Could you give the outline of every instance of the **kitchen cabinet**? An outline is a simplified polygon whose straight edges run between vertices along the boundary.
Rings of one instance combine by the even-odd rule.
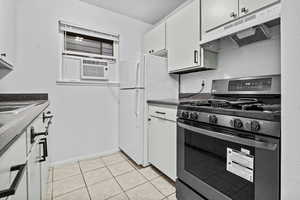
[[[193,67],[199,65],[200,54],[199,53],[200,48],[198,44],[200,40],[200,20],[199,16],[200,2],[199,0],[195,0],[181,10],[176,13],[167,20],[167,39],[168,61],[168,67],[170,72],[175,71],[179,69]]]
[[[8,64],[13,65],[15,61],[15,54],[16,50],[15,45],[16,25],[16,4],[15,0],[1,0],[0,3],[0,27],[1,25],[0,32],[0,59],[1,59],[8,63]]]
[[[204,32],[208,32],[221,26],[232,21],[261,9],[271,5],[275,3],[280,2],[280,0],[202,0],[201,8],[202,23],[202,27],[204,30]]]
[[[216,67],[216,53],[208,52],[200,47],[199,43],[201,34],[200,31],[200,0],[194,0],[183,8],[167,19],[167,40],[168,62],[168,69],[169,73],[184,72],[184,71],[193,70],[210,69]],[[207,62],[208,59],[211,62]]]
[[[168,108],[161,107],[157,106],[149,106],[149,113],[148,136],[149,140],[148,142],[149,162],[167,176],[173,180],[177,179],[176,178],[176,137],[176,107]]]
[[[27,162],[27,166],[28,182],[28,199],[33,200],[40,200],[41,198],[41,184],[40,161],[39,163],[40,157],[40,146],[38,142],[37,143],[36,141],[31,150],[29,158]]]
[[[281,0],[239,0],[239,12],[240,16],[246,15],[248,14],[256,11],[272,4],[279,2]]]
[[[24,132],[14,143],[0,158],[0,199],[3,200],[27,200],[26,175],[26,135]],[[9,189],[13,189],[11,187],[14,180],[18,183],[14,190],[15,194],[8,195],[4,194],[4,191],[8,192]]]
[[[144,53],[147,54],[151,54],[161,56],[165,54],[166,50],[166,24],[164,23],[162,23],[151,30],[145,34],[144,39]]]
[[[47,157],[48,155],[48,147],[47,142],[48,137],[47,136],[49,132],[49,120],[44,120],[44,116],[48,116],[52,114],[45,114],[48,112],[46,111],[38,116],[30,126],[28,127],[27,132],[28,160],[27,164],[28,184],[28,195],[30,200],[44,199],[47,193],[47,189],[49,162]],[[32,137],[33,135],[37,135],[36,137]]]
[[[239,0],[202,0],[201,8],[202,22],[202,26],[205,31],[208,31],[238,18],[239,10]]]

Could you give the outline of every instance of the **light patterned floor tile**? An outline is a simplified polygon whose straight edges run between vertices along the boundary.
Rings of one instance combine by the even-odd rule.
[[[66,178],[72,176],[76,175],[81,174],[80,167],[79,169],[79,165],[76,161],[76,163],[65,164],[60,166],[55,167],[53,173],[53,181],[61,180]]]
[[[117,153],[107,156],[102,157],[103,160],[106,165],[110,165],[120,162],[127,160],[121,155],[119,154],[121,153]]]
[[[150,166],[139,170],[143,175],[144,177],[145,175],[146,179],[151,180],[160,176],[162,174],[159,171],[154,168]]]
[[[158,177],[160,178],[157,178],[151,181],[154,186],[163,194],[166,196],[168,196],[174,193],[175,193],[176,190],[174,185],[172,184],[163,177]]]
[[[126,161],[123,162],[118,163],[111,165],[109,165],[108,168],[114,176],[117,176],[133,170],[135,169]]]
[[[105,166],[104,168],[102,168],[91,171],[84,173],[84,177],[87,185],[92,185],[99,182],[109,179],[113,178],[112,174],[109,171]]]
[[[82,188],[82,189],[77,190],[63,195],[58,197],[54,198],[54,200],[90,200],[87,189],[86,188]]]
[[[91,199],[94,200],[104,200],[108,198],[116,195],[122,193],[122,190],[119,185],[114,179],[110,179],[91,186],[88,186],[89,192],[90,190]]]
[[[146,183],[126,192],[130,199],[131,200],[160,200],[164,198],[164,196],[150,183]]]
[[[148,181],[140,174],[140,173],[136,171],[132,171],[132,172],[127,173],[116,177],[116,178],[118,182],[125,191],[132,188],[144,183]]]
[[[85,186],[82,175],[80,175],[82,174],[70,177],[69,177],[59,181],[53,182],[53,196],[56,197],[63,194],[76,190]]]
[[[105,166],[103,160],[100,158],[95,158],[93,159],[83,160],[79,162],[80,166],[80,167],[84,173],[85,172],[90,171],[96,169],[101,168]]]
[[[126,194],[124,193],[122,193],[118,195],[108,199],[109,200],[129,200]]]
[[[176,193],[173,194],[167,197],[167,200],[177,200],[176,195]]]

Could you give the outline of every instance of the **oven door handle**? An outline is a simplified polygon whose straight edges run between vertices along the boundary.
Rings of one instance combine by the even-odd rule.
[[[200,128],[188,125],[178,122],[177,125],[181,128],[198,133],[204,135],[211,137],[228,141],[253,147],[272,151],[276,150],[277,146],[277,144],[269,143],[266,142],[253,140],[236,136],[232,135],[225,134]]]

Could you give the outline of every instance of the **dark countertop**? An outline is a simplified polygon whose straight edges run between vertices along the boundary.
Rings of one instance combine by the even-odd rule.
[[[1,104],[10,103],[8,104],[18,103],[22,103],[29,104],[31,105],[27,108],[17,113],[11,114],[13,113],[0,113],[0,156],[25,132],[27,127],[49,106],[49,101],[47,100],[43,100],[23,101],[17,100],[15,101],[6,101],[8,102],[1,101]]]
[[[147,100],[147,103],[150,104],[156,104],[167,105],[171,105],[175,106],[179,105],[179,100],[177,99],[161,99],[159,100]]]

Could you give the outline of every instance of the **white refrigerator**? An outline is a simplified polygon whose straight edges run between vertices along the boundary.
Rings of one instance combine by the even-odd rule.
[[[120,117],[119,121],[120,125],[119,145],[120,149],[139,165],[147,165],[148,162],[147,157],[147,113],[147,100],[155,100],[171,98],[176,100],[178,97],[178,79],[177,75],[168,75],[167,60],[166,58],[148,55],[145,55],[140,62],[134,62],[126,61],[120,62]]]

